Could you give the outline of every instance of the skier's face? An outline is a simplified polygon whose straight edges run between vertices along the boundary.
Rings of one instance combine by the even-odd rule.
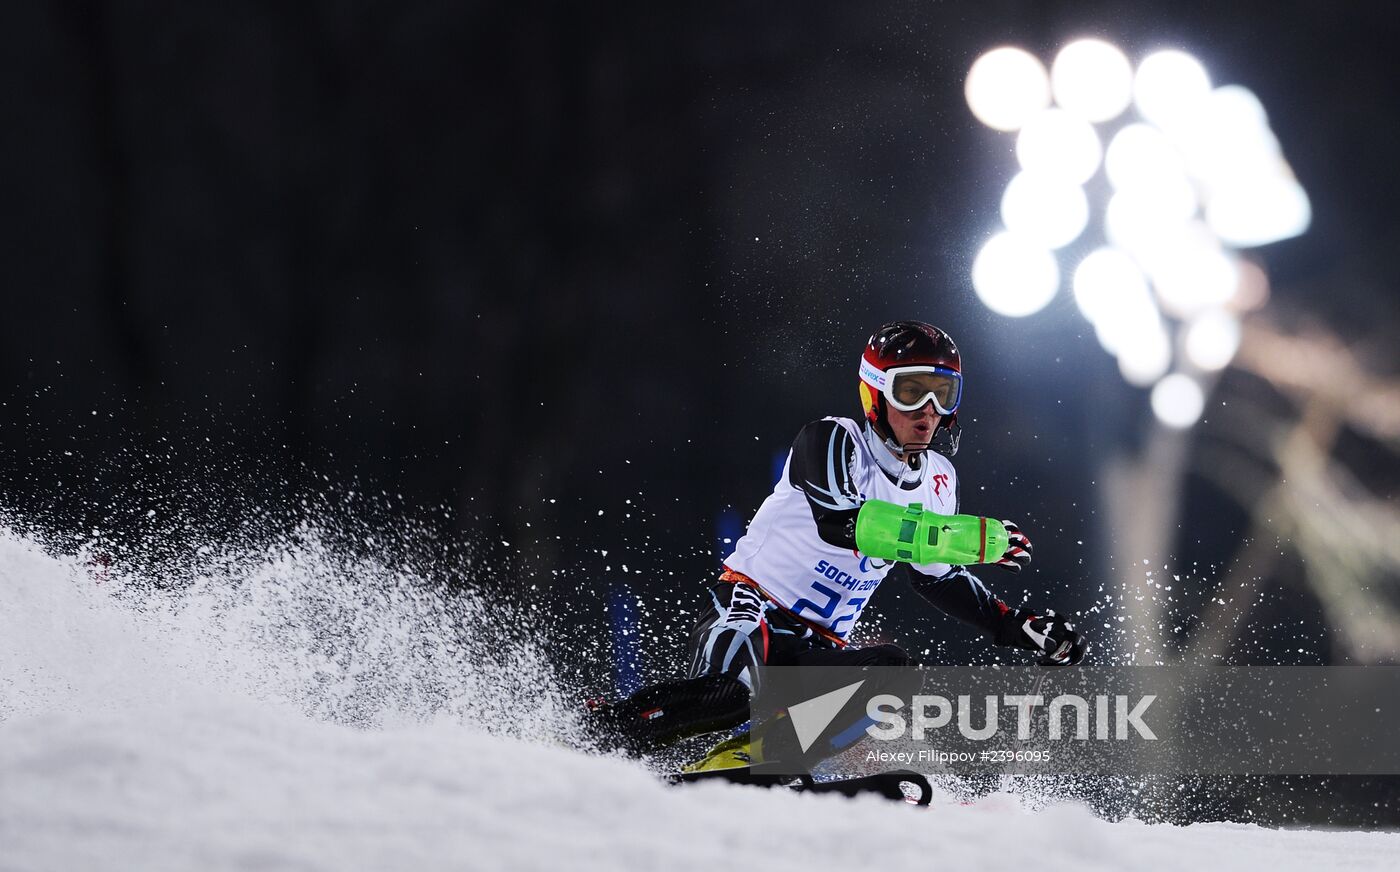
[[[921,450],[931,444],[942,417],[935,410],[932,399],[919,409],[912,412],[904,412],[887,406],[887,416],[896,441],[912,450]]]

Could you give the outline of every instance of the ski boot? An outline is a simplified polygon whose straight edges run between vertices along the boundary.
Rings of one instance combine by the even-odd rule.
[[[726,675],[708,675],[652,685],[615,704],[595,699],[586,703],[589,713],[584,722],[585,735],[597,749],[605,752],[617,750],[632,756],[641,756],[652,753],[681,739],[738,726],[748,719],[749,689],[738,680]]]

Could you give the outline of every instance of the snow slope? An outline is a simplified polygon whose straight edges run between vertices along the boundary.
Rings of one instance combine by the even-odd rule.
[[[1181,828],[1105,822],[1072,805],[1026,813],[1009,796],[919,810],[870,797],[853,800],[719,785],[667,788],[633,762],[582,755],[550,741],[567,721],[544,684],[548,675],[535,652],[513,647],[507,676],[478,658],[486,638],[461,638],[461,614],[418,582],[377,567],[347,566],[312,545],[224,563],[178,597],[145,593],[129,579],[104,578],[78,559],[49,557],[33,543],[0,530],[0,870],[449,869],[713,869],[760,862],[767,868],[1121,869],[1126,868],[1379,869],[1400,866],[1400,834],[1268,830],[1215,824]]]

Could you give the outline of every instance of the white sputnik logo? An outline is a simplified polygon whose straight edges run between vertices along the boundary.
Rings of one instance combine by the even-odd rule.
[[[788,713],[799,742],[802,752],[806,752],[855,693],[865,682],[862,680],[806,701],[788,707]]]

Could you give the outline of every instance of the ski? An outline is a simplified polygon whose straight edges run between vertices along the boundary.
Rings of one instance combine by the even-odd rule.
[[[751,771],[747,766],[734,768],[665,775],[666,782],[674,786],[714,781],[768,788],[781,787],[804,793],[836,793],[847,796],[871,793],[889,799],[921,806],[929,806],[933,791],[926,777],[917,772],[901,770],[854,778],[817,781],[808,775],[778,775]],[[918,795],[912,796],[904,788],[910,784]]]

